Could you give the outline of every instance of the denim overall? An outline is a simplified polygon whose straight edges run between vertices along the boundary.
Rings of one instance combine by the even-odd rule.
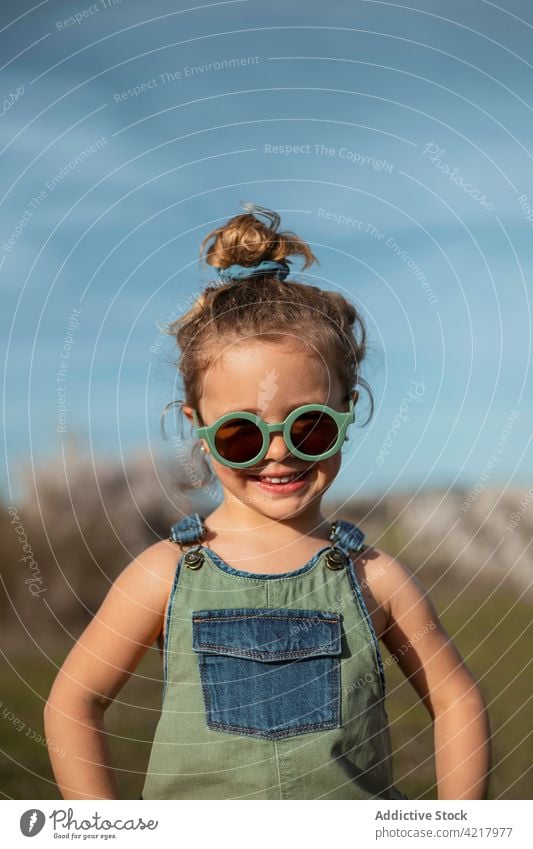
[[[164,679],[162,711],[153,742],[142,799],[406,799],[393,784],[390,735],[385,705],[385,678],[378,642],[349,553],[363,548],[364,532],[347,521],[339,520],[332,525],[331,544],[322,548],[300,569],[280,574],[257,574],[233,568],[200,542],[205,530],[197,512],[172,525],[170,539],[187,549],[178,562],[168,607],[164,651]]]

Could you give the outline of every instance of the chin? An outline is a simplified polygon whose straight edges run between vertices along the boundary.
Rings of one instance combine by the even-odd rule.
[[[265,498],[257,499],[245,494],[238,496],[231,493],[230,500],[234,502],[238,501],[244,506],[248,507],[260,516],[273,521],[282,521],[293,519],[309,510],[320,496],[316,496],[303,502],[298,502],[294,499],[282,498],[284,499],[271,499]]]

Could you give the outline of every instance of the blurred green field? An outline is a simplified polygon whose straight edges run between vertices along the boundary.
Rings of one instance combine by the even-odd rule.
[[[528,673],[525,661],[529,654],[531,618],[531,607],[508,592],[476,589],[460,590],[455,586],[439,584],[432,589],[431,595],[443,622],[481,686],[488,703],[493,742],[493,767],[489,798],[527,799],[531,794],[531,751]],[[56,671],[68,651],[71,643],[56,644],[50,656],[46,647],[27,640],[24,654],[17,652],[16,645],[2,658],[0,726],[2,756],[0,784],[4,798],[25,799],[61,799],[51,773],[47,750],[35,735],[43,735],[42,708]],[[149,652],[106,715],[114,766],[118,772],[122,798],[136,799],[140,795],[152,737],[157,722],[161,689],[161,660],[159,651],[155,646]],[[383,649],[387,680],[388,699],[387,704],[394,750],[395,782],[408,798],[436,799],[431,720],[412,688],[395,665],[387,662],[388,652]]]
[[[446,630],[450,633],[467,664],[478,682],[487,702],[492,738],[492,770],[489,791],[489,799],[531,799],[532,746],[531,741],[531,676],[527,669],[531,640],[531,605],[516,600],[516,595],[499,590],[493,593],[489,590],[482,594],[480,588],[459,593],[456,588],[432,589],[431,596]],[[432,728],[431,719],[410,684],[394,664],[390,663],[387,668],[388,699],[387,705],[394,751],[394,780],[409,798],[436,799]],[[384,648],[383,656],[385,663],[389,653]]]

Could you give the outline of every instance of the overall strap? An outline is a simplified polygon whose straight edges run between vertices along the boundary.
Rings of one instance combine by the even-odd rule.
[[[348,521],[340,519],[335,521],[332,529],[331,538],[335,547],[340,549],[348,558],[351,550],[359,551],[364,545],[365,534],[355,525]]]
[[[182,546],[182,544],[191,544],[200,540],[205,534],[205,530],[202,519],[198,513],[194,513],[183,518],[171,526],[170,531],[169,539],[174,542]]]

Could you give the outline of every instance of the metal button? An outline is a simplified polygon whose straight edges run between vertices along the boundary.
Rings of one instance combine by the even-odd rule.
[[[196,570],[200,568],[203,564],[204,556],[201,552],[197,551],[189,551],[184,555],[184,559],[186,564],[189,569]]]
[[[345,567],[347,562],[347,558],[343,552],[336,548],[332,548],[331,550],[327,552],[325,561],[327,567],[333,570],[339,570]]]

